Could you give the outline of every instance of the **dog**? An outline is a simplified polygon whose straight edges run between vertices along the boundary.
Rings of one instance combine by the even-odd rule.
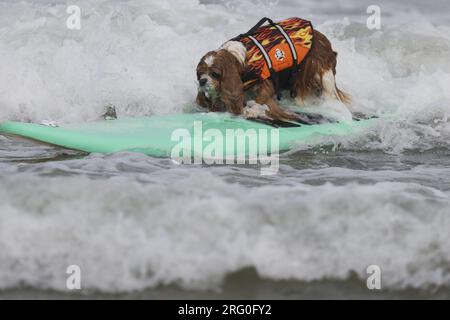
[[[276,100],[282,90],[290,90],[293,97],[298,105],[302,106],[308,96],[323,97],[329,97],[348,105],[351,101],[349,95],[338,89],[335,78],[338,53],[334,51],[330,42],[322,33],[313,29],[309,22],[298,18],[291,18],[275,24],[269,19],[265,18],[247,33],[225,43],[217,50],[206,53],[201,59],[197,66],[198,94],[196,100],[197,104],[209,111],[216,112],[228,112],[238,115],[246,115],[250,118],[262,118],[285,121],[301,121],[302,117],[297,114],[283,109]],[[273,58],[269,57],[273,61],[286,64],[287,56],[291,56],[291,63],[297,63],[296,70],[292,67],[275,73],[273,69],[269,76],[267,65],[270,61],[262,59],[261,48],[248,47],[259,42],[251,35],[258,34],[260,43],[268,42],[264,39],[265,34],[273,37],[277,25],[283,26],[285,30],[293,30],[302,36],[301,48],[296,42],[297,53],[290,52],[286,43],[286,39],[277,40],[277,44],[273,46]],[[253,72],[255,56],[261,60],[259,70],[264,68],[265,76],[258,74],[257,78],[247,82],[249,73]],[[253,105],[264,106],[258,110],[249,112],[246,106],[248,96],[253,96],[255,101]],[[261,22],[269,20],[272,26],[261,27]],[[297,23],[299,30],[293,28],[289,29],[292,23]],[[293,58],[294,54],[303,55],[302,60]],[[277,79],[283,72],[285,76],[283,81]],[[249,38],[256,41],[251,43]]]

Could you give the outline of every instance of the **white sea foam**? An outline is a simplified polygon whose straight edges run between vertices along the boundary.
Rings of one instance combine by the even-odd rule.
[[[72,122],[98,119],[106,104],[116,104],[119,115],[146,115],[156,113],[179,113],[192,107],[196,89],[195,78],[195,65],[204,53],[217,47],[231,37],[246,30],[267,10],[271,9],[274,19],[285,16],[287,11],[292,11],[293,3],[284,1],[279,4],[269,1],[255,2],[217,2],[226,5],[202,5],[193,0],[165,2],[151,1],[106,1],[96,2],[85,0],[78,3],[82,11],[82,30],[67,30],[66,25],[66,5],[62,3],[48,4],[21,2],[1,2],[0,42],[0,120],[13,119],[18,120]],[[398,7],[384,4],[389,14],[381,31],[369,31],[364,24],[344,17],[356,15],[358,6],[349,14],[331,14],[332,4],[317,8],[311,3],[305,2],[298,15],[305,11],[306,18],[316,11],[328,14],[328,21],[319,14],[315,27],[327,34],[338,53],[338,85],[354,97],[354,109],[364,112],[396,112],[407,118],[403,129],[396,131],[408,141],[388,147],[400,149],[408,148],[411,140],[429,132],[429,126],[447,142],[450,129],[447,123],[450,107],[450,62],[446,57],[450,55],[449,27],[444,25],[432,25],[427,17],[414,13],[414,19],[406,19]],[[430,124],[423,128],[411,128],[411,123],[420,122]],[[340,110],[326,103],[322,110]],[[366,15],[364,10],[358,17],[363,20]],[[441,120],[440,125],[434,126],[434,120]],[[385,139],[397,139],[390,136]]]
[[[261,276],[273,279],[300,279],[345,278],[354,270],[362,279],[367,265],[376,264],[383,269],[383,286],[391,287],[438,285],[450,282],[448,244],[450,240],[447,232],[450,226],[449,193],[411,183],[380,183],[375,186],[352,184],[341,187],[329,184],[313,187],[301,184],[293,186],[270,186],[250,188],[224,182],[221,178],[204,171],[199,171],[174,183],[144,185],[121,178],[95,180],[79,177],[47,180],[44,186],[39,179],[20,177],[2,179],[0,193],[0,289],[25,284],[41,288],[65,289],[65,267],[74,264],[81,266],[84,288],[111,292],[141,289],[163,284],[177,283],[187,288],[213,288],[230,272],[249,266],[255,267]]]
[[[0,288],[10,288],[25,284],[40,288],[64,289],[66,266],[77,263],[82,267],[84,288],[111,292],[141,289],[163,284],[177,283],[189,288],[213,288],[230,272],[252,265],[264,278],[309,280],[328,278],[345,278],[352,270],[363,278],[366,265],[379,264],[383,271],[383,284],[392,288],[449,284],[449,208],[450,90],[450,36],[446,2],[436,1],[434,7],[421,10],[419,1],[411,1],[407,10],[400,1],[381,2],[384,13],[382,31],[369,31],[365,25],[365,2],[355,1],[336,2],[298,1],[152,1],[76,1],[82,10],[82,30],[66,30],[66,4],[61,2],[0,2],[0,119],[70,122],[98,119],[106,104],[116,104],[119,116],[176,113],[191,108],[196,92],[195,66],[203,54],[249,28],[263,15],[279,18],[295,15],[312,20],[316,28],[327,35],[338,53],[337,82],[339,87],[353,96],[357,112],[395,114],[370,130],[346,137],[317,137],[285,156],[278,176],[261,178],[252,167],[176,167],[169,161],[152,159],[143,155],[120,154],[111,156],[92,155],[72,160],[43,162],[46,158],[63,157],[68,152],[0,138]],[[339,106],[326,104],[309,109],[339,110]],[[327,157],[334,150],[343,150],[343,154]],[[411,151],[418,156],[408,158]]]

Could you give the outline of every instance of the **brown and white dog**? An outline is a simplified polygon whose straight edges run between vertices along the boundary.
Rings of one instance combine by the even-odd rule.
[[[217,50],[209,52],[203,56],[197,67],[198,93],[196,101],[200,106],[214,112],[225,111],[253,118],[259,117],[259,115],[251,112],[247,113],[246,102],[246,94],[253,94],[255,103],[268,106],[262,112],[264,117],[274,120],[298,120],[297,115],[285,110],[277,103],[275,87],[270,79],[259,81],[255,86],[244,92],[243,78],[246,67],[246,48],[240,41],[228,41]],[[304,105],[305,98],[309,96],[319,97],[324,96],[330,97],[346,104],[350,103],[349,96],[337,88],[335,80],[337,58],[337,54],[332,48],[330,41],[321,33],[315,30],[313,32],[314,40],[311,50],[301,64],[292,88],[296,96],[297,105]]]

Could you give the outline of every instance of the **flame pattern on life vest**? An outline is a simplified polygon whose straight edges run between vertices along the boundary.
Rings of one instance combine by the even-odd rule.
[[[299,64],[306,56],[312,45],[313,37],[313,29],[310,22],[299,18],[294,17],[276,23],[283,28],[286,33],[291,39],[295,47],[297,54],[297,60]],[[279,71],[293,66],[293,57],[288,49],[288,45],[285,39],[278,29],[270,25],[259,28],[252,36],[260,42],[268,53],[276,52],[277,48],[282,48],[287,60],[279,67],[276,66],[279,62],[273,55],[269,54],[274,70]],[[244,37],[238,41],[241,41],[247,49],[246,61],[246,65],[244,73],[244,87],[247,89],[260,80],[266,79],[270,77],[270,72],[263,55],[259,49],[250,38]]]

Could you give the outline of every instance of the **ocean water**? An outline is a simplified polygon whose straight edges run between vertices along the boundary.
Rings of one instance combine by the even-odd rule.
[[[339,1],[232,1],[173,0],[169,1],[77,1],[83,15],[80,31],[66,28],[66,1],[0,1],[0,120],[78,122],[97,120],[108,103],[116,105],[119,117],[191,112],[196,92],[195,66],[202,55],[232,37],[249,29],[264,15],[277,19],[295,15],[309,20],[329,38],[338,54],[337,85],[353,96],[353,110],[369,114],[395,114],[369,130],[351,136],[318,137],[281,156],[279,174],[261,177],[259,166],[176,165],[169,160],[130,153],[107,155],[80,153],[0,136],[0,298],[289,298],[450,298],[450,22],[448,1]],[[68,265],[79,265],[82,272],[82,291],[69,292],[66,287]],[[367,266],[378,265],[382,272],[382,290],[372,292],[366,288]],[[381,30],[369,30],[366,25],[368,5],[379,4],[381,11]],[[310,107],[324,112],[340,106],[328,102]]]

